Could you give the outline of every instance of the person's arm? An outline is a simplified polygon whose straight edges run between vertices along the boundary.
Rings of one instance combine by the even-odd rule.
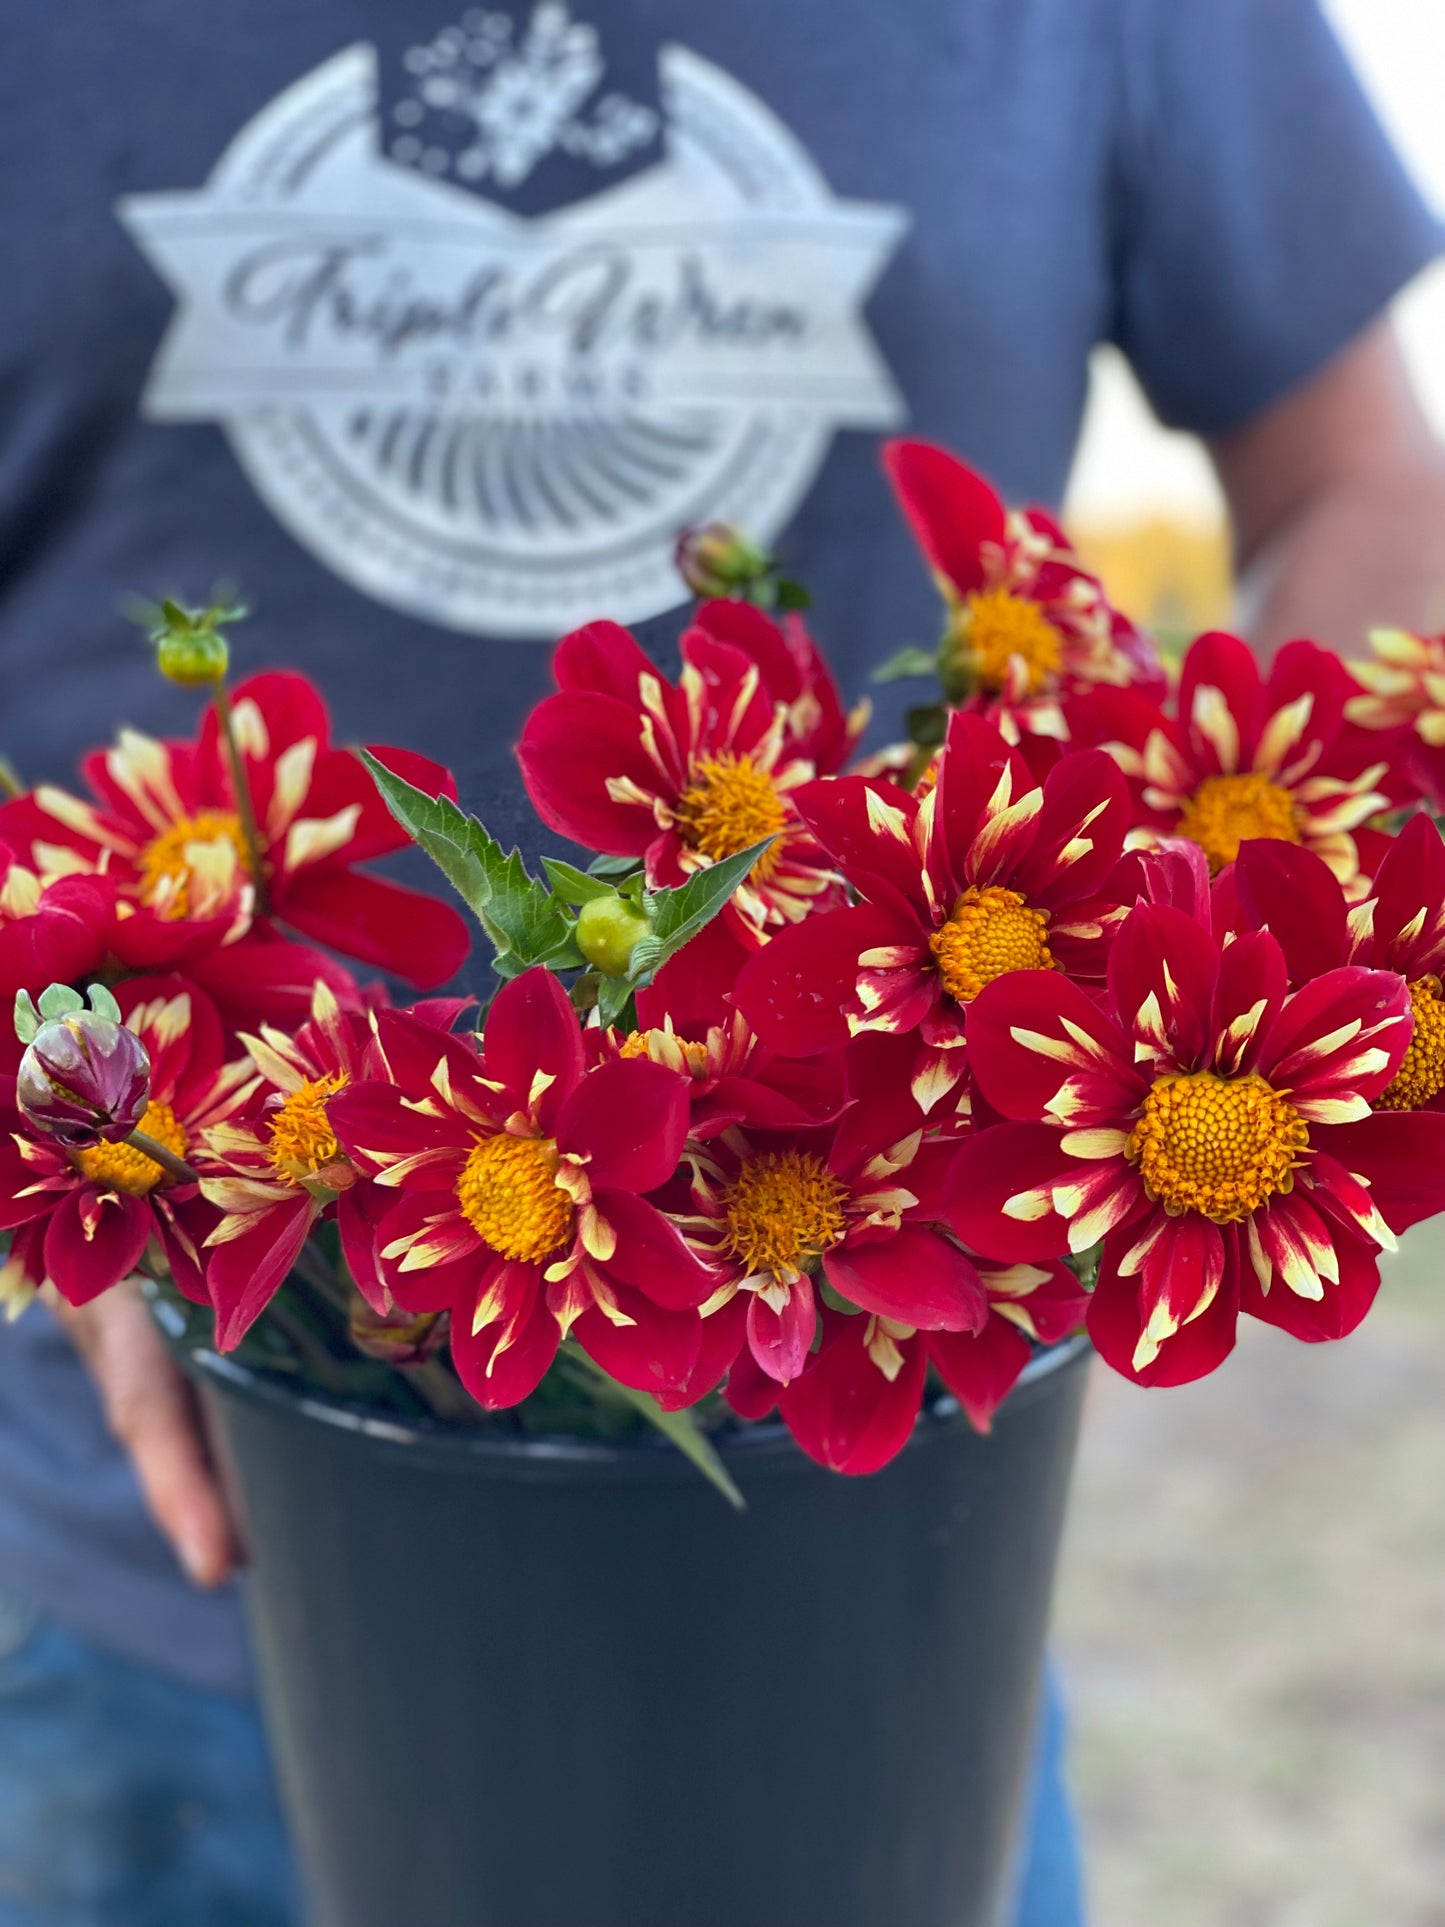
[[[216,1587],[230,1575],[238,1560],[238,1544],[208,1453],[193,1392],[168,1353],[136,1286],[124,1283],[77,1309],[47,1291],[50,1305],[70,1337],[95,1382],[108,1424],[132,1461],[151,1514],[191,1580],[200,1587]]]
[[[1399,626],[1433,634],[1445,629],[1445,455],[1421,414],[1389,319],[1381,318],[1309,379],[1237,428],[1207,444],[1229,501],[1240,585],[1241,627],[1264,651],[1304,635],[1348,653],[1361,653],[1370,627]]]

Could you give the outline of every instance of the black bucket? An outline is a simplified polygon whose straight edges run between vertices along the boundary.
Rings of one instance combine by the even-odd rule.
[[[738,1515],[666,1444],[507,1438],[390,1423],[308,1400],[209,1353],[194,1357],[238,1485],[252,1551],[248,1600],[270,1729],[319,1927],[1000,1927],[1030,1762],[1050,1593],[1086,1377],[1088,1346],[1075,1340],[1037,1357],[983,1439],[947,1400],[924,1415],[908,1448],[878,1476],[856,1480],[821,1471],[773,1424],[754,1427],[722,1446],[750,1509]]]

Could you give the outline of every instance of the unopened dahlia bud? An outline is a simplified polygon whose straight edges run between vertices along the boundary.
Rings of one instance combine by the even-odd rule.
[[[592,899],[581,906],[575,933],[577,946],[589,963],[605,976],[625,976],[629,969],[632,953],[638,941],[650,933],[651,926],[646,916],[618,895]]]
[[[92,992],[93,1009],[86,1009],[74,991],[53,985],[41,998],[38,1013],[23,992],[17,1002],[16,1029],[27,1044],[17,1074],[17,1102],[26,1120],[67,1147],[78,1149],[103,1141],[120,1143],[136,1130],[147,1108],[151,1062],[143,1042],[119,1021],[119,1011],[106,991]]]
[[[774,573],[772,559],[732,526],[715,523],[684,531],[678,540],[675,553],[677,568],[688,588],[699,598],[724,598],[737,596],[757,600],[756,591],[769,587]]]
[[[216,683],[224,677],[229,665],[229,648],[225,639],[212,630],[186,633],[166,632],[157,643],[157,665],[163,675],[184,687],[201,687]]]

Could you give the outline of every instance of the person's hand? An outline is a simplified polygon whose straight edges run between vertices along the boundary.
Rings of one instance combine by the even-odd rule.
[[[126,1282],[79,1309],[47,1291],[50,1306],[71,1339],[98,1389],[108,1424],[131,1459],[152,1516],[193,1583],[215,1588],[233,1573],[239,1554],[238,1540],[210,1459],[193,1391],[169,1355],[136,1285]]]

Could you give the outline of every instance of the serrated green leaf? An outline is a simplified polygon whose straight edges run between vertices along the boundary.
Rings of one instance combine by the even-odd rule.
[[[623,1022],[632,1006],[633,986],[626,978],[599,975],[597,982],[596,1008],[600,1023],[605,1027],[615,1027]],[[627,1028],[635,1028],[635,1021],[628,1021]],[[635,1020],[635,1007],[631,1016]]]
[[[645,901],[652,928],[651,934],[640,939],[632,951],[630,977],[635,984],[667,962],[722,909],[774,838],[769,837],[746,849],[697,871],[682,885],[650,892]]]
[[[89,1000],[92,1011],[119,1025],[122,1021],[122,1014],[117,1001],[106,986],[97,983],[91,985],[89,991]]]
[[[527,872],[518,851],[505,852],[482,824],[445,797],[432,798],[389,770],[365,750],[358,750],[390,812],[418,845],[431,857],[482,925],[495,950],[494,968],[504,977],[514,977],[564,946],[570,937],[571,922],[562,903]]]
[[[938,658],[936,651],[910,646],[900,650],[872,672],[871,681],[882,684],[904,679],[937,676]]]
[[[588,876],[615,879],[641,874],[641,860],[634,857],[604,854],[594,857],[587,867]]]
[[[543,857],[542,864],[555,893],[569,904],[580,905],[597,898],[617,895],[613,885],[564,861]]]
[[[21,1042],[27,1044],[32,1041],[40,1026],[41,1018],[28,992],[22,989],[16,993],[14,1005],[14,1024],[16,1033]]]
[[[599,1367],[571,1339],[563,1347],[569,1362],[590,1378],[600,1380],[610,1398],[619,1399],[630,1405],[660,1432],[698,1468],[736,1511],[747,1510],[746,1500],[724,1465],[713,1443],[698,1426],[692,1412],[687,1408],[674,1412],[665,1411],[651,1395],[644,1391],[622,1385]]]
[[[84,998],[70,986],[52,983],[41,995],[38,1003],[39,1013],[42,1019],[50,1021],[84,1009]]]

